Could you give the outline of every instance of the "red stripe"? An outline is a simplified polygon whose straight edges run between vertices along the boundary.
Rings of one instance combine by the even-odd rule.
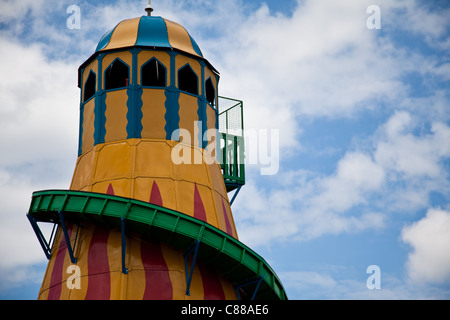
[[[173,290],[168,268],[164,258],[159,244],[145,241],[141,241],[141,257],[145,272],[145,290],[143,300],[173,300]]]
[[[198,264],[202,279],[204,292],[204,300],[225,300],[225,295],[223,289],[222,284],[217,274],[214,269],[211,269],[203,265],[199,260]]]
[[[52,272],[51,277],[48,298],[48,300],[60,300],[61,297],[62,281],[64,271],[63,269],[64,261],[67,250],[67,246],[63,232],[60,226],[60,231],[61,238],[57,253],[56,254],[55,261]],[[70,239],[72,231],[72,225],[68,224],[66,228],[68,233],[69,239]]]
[[[222,198],[222,202],[223,212],[224,216],[226,225],[226,231],[230,236],[234,236],[232,234],[232,230],[231,225],[229,221],[228,216],[225,205],[223,200]]]
[[[88,257],[88,284],[87,293],[85,299],[88,300],[109,300],[110,296],[111,284],[109,264],[107,252],[107,243],[110,230],[95,226],[89,248]]]
[[[196,184],[195,183],[194,198],[194,217],[205,222],[207,222],[207,219],[205,209],[199,192]]]
[[[107,190],[107,194],[110,195],[115,195],[113,187],[111,183],[110,183]]]
[[[149,203],[154,204],[159,206],[163,206],[163,203],[160,191],[156,181],[154,181],[152,186],[150,199],[149,202]]]

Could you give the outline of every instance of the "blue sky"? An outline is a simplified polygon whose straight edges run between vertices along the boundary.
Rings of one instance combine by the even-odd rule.
[[[232,207],[240,239],[268,261],[281,279],[290,299],[450,299],[450,47],[450,6],[448,1],[378,0],[218,1],[202,0],[182,1],[153,1],[154,13],[182,24],[196,40],[206,58],[221,72],[220,95],[244,100],[246,128],[261,136],[278,137],[269,159],[280,164],[275,175],[261,175],[265,167],[259,146],[247,146],[259,153],[258,164],[247,164],[247,182]],[[142,15],[147,1],[112,1],[0,0],[0,49],[1,55],[0,106],[0,214],[3,222],[0,226],[0,299],[36,299],[47,262],[25,216],[33,190],[68,189],[77,157],[79,90],[77,86],[77,67],[93,53],[102,35],[122,20]],[[81,12],[81,29],[67,29],[66,22],[70,15],[65,10],[71,5],[79,5]],[[381,288],[373,290],[367,288],[367,267],[377,265],[380,269]],[[378,5],[381,11],[381,29],[367,29],[369,5]]]

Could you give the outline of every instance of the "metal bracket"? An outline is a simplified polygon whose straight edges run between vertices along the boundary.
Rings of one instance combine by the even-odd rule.
[[[232,205],[236,198],[238,194],[242,187],[242,185],[238,187],[233,196],[230,202],[230,206]]]
[[[77,263],[77,258],[74,257],[73,253],[73,249],[71,244],[70,243],[69,233],[67,231],[66,224],[64,220],[64,216],[61,211],[58,211],[59,218],[59,222],[61,225],[62,231],[63,229],[64,239],[66,240],[67,250],[69,251],[70,261],[73,263]],[[78,234],[78,229],[76,234],[74,243],[73,244],[74,248],[77,242]]]
[[[69,254],[71,261],[74,265],[77,261],[77,258],[74,257],[73,249],[70,243],[70,239],[68,235],[67,229],[65,223],[64,216],[61,211],[58,211],[59,218],[60,220],[60,224],[62,228]],[[79,228],[78,228],[74,243],[74,248],[77,240],[78,234],[78,232]]]
[[[195,266],[198,251],[200,243],[200,241],[196,240],[192,245],[187,248],[183,255],[184,257],[185,264],[186,284],[187,288],[186,291],[186,295],[190,296],[190,287]],[[191,265],[191,269],[189,273],[188,267],[188,264],[187,257],[193,253],[194,255],[193,260]]]
[[[57,224],[54,224],[52,232],[49,241],[47,242],[44,235],[43,236],[42,232],[37,223],[37,220],[33,217],[27,213],[27,217],[34,231],[43,250],[48,260],[52,259],[51,258],[52,252],[52,243],[54,239],[55,231],[54,233]]]
[[[125,219],[123,218],[121,218],[121,236],[122,262],[122,273],[127,274],[128,274],[128,268],[126,268],[125,263],[126,254],[127,238],[125,231]]]
[[[256,287],[252,296],[250,300],[254,300],[261,284],[263,277],[261,276],[259,276],[255,278],[250,280],[247,279],[246,281],[234,287],[237,293],[238,299],[241,300],[240,292],[239,292],[242,287],[245,287],[256,283]]]

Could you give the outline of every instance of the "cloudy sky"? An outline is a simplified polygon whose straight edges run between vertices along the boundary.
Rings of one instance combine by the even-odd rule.
[[[240,239],[266,259],[281,279],[290,299],[450,299],[450,5],[449,1],[389,0],[234,0],[222,1],[200,0],[154,0],[154,14],[181,23],[196,40],[206,58],[221,72],[220,95],[244,100],[246,128],[258,137],[257,144],[247,146],[256,160],[247,165],[247,182],[232,207]],[[45,189],[68,189],[75,165],[77,150],[80,93],[77,84],[77,69],[93,52],[102,35],[122,20],[144,15],[145,1],[17,0],[0,0],[0,218],[0,299],[36,299],[47,262],[26,217],[32,192]],[[70,29],[66,23],[73,13],[66,9],[73,4],[80,8],[80,28]],[[379,267],[379,289],[369,289],[373,274],[366,270],[374,265]],[[380,8],[379,14],[368,9],[372,4]],[[373,28],[377,18],[381,18],[379,28]]]

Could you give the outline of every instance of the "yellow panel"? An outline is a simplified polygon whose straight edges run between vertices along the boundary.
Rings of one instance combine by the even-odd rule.
[[[141,177],[138,177],[134,179],[134,185],[133,194],[131,195],[134,199],[146,202],[149,202],[151,189],[154,179]]]
[[[166,24],[168,33],[168,38],[171,45],[173,47],[197,56],[198,56],[193,47],[188,32],[179,24],[166,19],[165,20]]]
[[[111,184],[114,190],[114,194],[117,196],[126,197],[130,197],[131,195],[131,188],[132,180],[130,179],[120,179],[118,180],[101,182],[97,183],[94,184],[91,189],[91,192],[102,193],[106,194],[109,186],[109,184]]]
[[[184,272],[180,270],[171,270],[170,268],[169,272],[169,276],[172,284],[173,292],[173,300],[184,300],[188,298],[186,294],[186,277]]]
[[[238,239],[238,237],[235,225],[233,216],[231,212],[231,208],[229,203],[226,201],[224,201],[223,204],[225,208],[227,217],[231,227],[233,235],[234,238]]]
[[[142,280],[145,279],[145,274],[141,257],[141,242],[140,238],[129,237],[127,241],[127,263],[128,271],[127,280],[126,298],[132,300],[142,300],[145,292],[145,281]]]
[[[136,43],[139,22],[141,17],[137,18],[125,20],[118,24],[113,32],[109,43],[102,51],[118,48],[132,46]]]
[[[105,56],[102,61],[102,88],[104,89],[105,84],[104,73],[104,72],[115,59],[118,58],[128,65],[129,69],[130,75],[129,83],[131,84],[132,78],[133,80],[132,56],[131,52],[127,51],[122,51],[120,52],[116,52],[109,54],[105,55]]]
[[[185,296],[186,288],[186,280],[184,270],[184,260],[182,256],[181,252],[177,251],[162,243],[161,248],[162,253],[169,270],[169,275],[173,288],[173,300],[184,300],[186,295]]]
[[[139,177],[134,180],[134,191],[133,198],[142,201],[149,202],[153,183],[155,180],[157,184],[160,191],[161,197],[163,202],[163,206],[169,209],[178,211],[178,205],[176,195],[176,184],[174,180],[170,179],[161,179],[145,178]]]
[[[132,148],[130,148],[127,142],[124,141],[111,144],[105,145],[100,149],[98,157],[95,175],[95,181],[98,182],[107,180],[111,180],[121,178],[130,177],[131,172],[132,168],[133,158]]]
[[[105,138],[105,142],[109,142],[114,141],[123,140],[127,138],[127,114],[128,110],[127,103],[128,98],[126,89],[122,90],[106,92],[106,108],[105,115],[106,121],[105,125],[106,131]]]
[[[197,184],[197,187],[203,203],[205,210],[207,218],[207,222],[212,225],[218,228],[220,228],[217,211],[216,210],[215,202],[213,192],[212,190],[204,186]]]
[[[171,159],[171,147],[163,140],[148,140],[140,142],[137,147],[135,171],[136,176],[157,177],[174,177],[173,167],[173,163]]]
[[[175,166],[178,171],[179,175],[179,179],[193,182],[197,182],[197,184],[201,184],[207,186],[211,186],[208,176],[207,168],[206,164],[181,164]],[[201,152],[197,149],[191,149],[193,150],[201,156]]]
[[[200,85],[201,79],[201,72],[202,68],[200,64],[197,60],[188,57],[181,54],[178,54],[175,59],[175,71],[176,83],[178,87],[178,73],[179,69],[183,67],[187,64],[189,63],[190,66],[196,74],[198,79],[199,96],[200,95],[202,95],[202,85]]]
[[[166,67],[166,82],[167,86],[171,83],[170,80],[170,57],[168,53],[166,52],[155,51],[151,51],[145,50],[146,51],[141,51],[138,55],[138,83],[141,84],[141,69],[142,67],[145,63],[153,58],[155,58]]]
[[[218,221],[218,228],[225,232],[227,232],[226,226],[225,219],[222,213],[223,212],[221,199],[222,199],[220,195],[217,192],[213,191],[214,203],[215,203]]]
[[[215,190],[225,198],[229,202],[223,177],[221,171],[220,164],[216,163],[214,164],[208,165],[209,171],[210,180],[212,185],[212,188]]]
[[[89,152],[83,155],[78,158],[72,181],[70,188],[72,190],[80,190],[89,186],[90,182],[92,178],[93,170],[95,166],[95,158],[96,154],[93,148]]]
[[[123,277],[122,268],[121,233],[119,230],[111,230],[108,237],[107,246],[107,254],[108,258],[111,281],[111,293],[110,300],[117,300],[121,299],[124,292],[122,292],[122,285]]]
[[[112,229],[109,233],[107,244],[107,253],[109,265],[109,270],[112,271],[121,271],[122,269],[121,248],[121,231],[117,229]]]
[[[142,99],[143,103],[142,109],[143,117],[141,122],[143,127],[141,135],[142,135],[142,138],[157,139],[166,139],[166,134],[165,127],[166,123],[165,116],[166,112],[165,103],[166,101],[165,90],[161,89],[143,89]]]
[[[198,98],[181,92],[179,100],[180,107],[179,112],[180,120],[179,125],[180,129],[185,129],[189,131],[191,140],[191,144],[195,146],[199,146],[199,140],[198,133],[199,131],[197,121],[198,123]]]
[[[95,117],[94,111],[95,107],[95,99],[91,99],[89,102],[84,105],[83,117],[83,121],[82,144],[82,153],[89,151],[94,145],[94,133],[95,129],[94,125]]]
[[[186,214],[190,216],[194,216],[194,190],[195,186],[194,183],[190,182],[181,181],[177,181],[176,184],[176,188],[178,204],[179,211]]]
[[[127,280],[126,297],[127,300],[143,300],[144,295],[145,291],[145,271],[142,266],[141,270],[136,268],[132,269],[129,268],[127,276]]]

